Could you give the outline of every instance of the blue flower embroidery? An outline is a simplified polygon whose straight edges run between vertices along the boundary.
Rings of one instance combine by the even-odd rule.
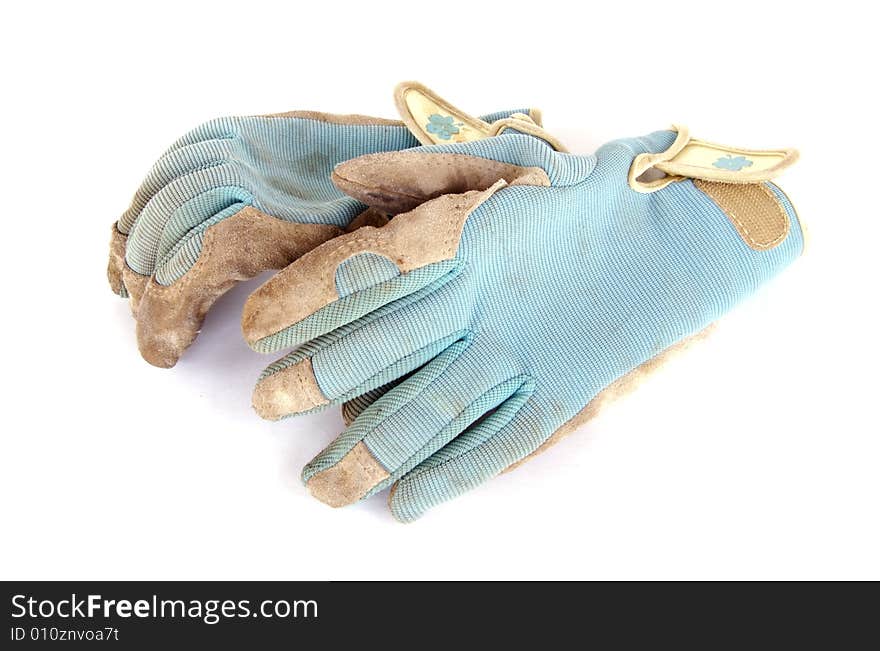
[[[738,156],[734,157],[728,153],[725,157],[721,157],[712,164],[718,168],[733,171],[739,171],[746,167],[751,166],[754,162],[743,156]]]
[[[463,123],[455,123],[453,116],[444,116],[437,114],[433,114],[429,116],[429,121],[425,128],[428,133],[436,134],[441,140],[450,140],[453,135],[459,133],[459,128]]]

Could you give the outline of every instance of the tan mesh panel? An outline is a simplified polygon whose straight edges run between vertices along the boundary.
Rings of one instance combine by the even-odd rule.
[[[773,248],[784,240],[790,230],[790,221],[784,207],[774,193],[763,184],[736,184],[694,180],[694,185],[710,197],[728,217],[744,241],[752,248],[758,250],[765,250]]]

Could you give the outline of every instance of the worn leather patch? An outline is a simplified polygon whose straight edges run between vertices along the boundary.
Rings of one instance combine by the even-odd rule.
[[[252,348],[261,340],[296,324],[339,299],[336,284],[336,271],[340,264],[357,254],[370,253],[384,256],[396,264],[402,274],[434,263],[454,259],[465,223],[473,210],[507,184],[502,179],[486,190],[444,195],[407,213],[397,216],[382,228],[364,227],[353,233],[345,234],[319,246],[291,264],[251,294],[244,306],[242,318],[242,331]]]
[[[693,180],[695,186],[711,198],[726,215],[746,244],[754,250],[766,250],[774,248],[786,238],[790,229],[790,222],[787,212],[776,195],[764,183],[746,184],[734,184],[700,180]]]
[[[390,476],[388,472],[371,453],[361,440],[336,464],[312,476],[307,482],[307,487],[312,496],[333,507],[339,507],[354,503],[361,499],[371,490]]]
[[[127,236],[121,233],[118,229],[115,222],[112,227],[110,247],[110,255],[108,264],[107,275],[111,288],[113,292],[122,296],[126,296],[126,291],[122,275],[122,270],[125,265],[124,260]]]
[[[311,359],[306,358],[259,381],[253,391],[252,403],[255,410],[263,419],[276,420],[292,414],[304,412],[319,406],[326,405],[329,401],[322,392],[316,378]]]

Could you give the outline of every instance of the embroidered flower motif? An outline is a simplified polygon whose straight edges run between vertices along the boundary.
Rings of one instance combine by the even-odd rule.
[[[746,167],[751,166],[754,162],[743,156],[738,156],[734,157],[728,153],[725,157],[721,157],[712,164],[718,168],[733,171],[739,171]]]
[[[441,140],[450,140],[453,135],[459,133],[459,128],[464,123],[455,123],[453,116],[444,116],[435,113],[429,116],[429,121],[425,127],[427,132],[437,135]]]

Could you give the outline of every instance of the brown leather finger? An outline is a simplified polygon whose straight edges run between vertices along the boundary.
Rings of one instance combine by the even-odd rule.
[[[470,155],[416,151],[401,151],[365,155],[342,163],[332,173],[331,180],[343,192],[368,205],[385,212],[395,214],[406,212],[431,199],[447,194],[456,194],[476,190],[486,190],[501,179],[510,185],[527,185],[550,186],[550,181],[545,171],[537,167],[524,167]]]
[[[517,468],[524,463],[545,451],[594,418],[607,406],[617,400],[631,393],[648,377],[672,359],[707,337],[713,332],[716,326],[712,323],[702,330],[678,342],[619,378],[597,394],[584,408],[552,434],[546,441],[530,454],[509,466],[503,472],[508,472]]]
[[[127,236],[121,233],[117,227],[117,223],[113,222],[111,235],[109,257],[107,271],[107,276],[112,292],[124,297],[126,289],[124,283],[122,272],[125,265],[124,259]]]
[[[187,347],[194,341],[212,304],[239,281],[251,278],[266,270],[281,269],[320,244],[342,233],[340,228],[328,225],[292,223],[272,217],[248,206],[231,217],[208,228],[205,232],[201,254],[193,267],[181,278],[169,286],[163,286],[150,278],[137,309],[137,336],[139,349],[145,360],[156,366],[168,368],[173,366]]]
[[[123,260],[122,276],[125,287],[129,297],[131,312],[136,320],[138,317],[138,313],[139,305],[150,280],[150,277],[136,272],[129,267]]]
[[[465,221],[473,210],[505,185],[500,181],[486,190],[469,192],[459,195],[445,195],[426,203],[407,213],[395,216],[386,226],[379,228],[365,227],[337,238],[320,246],[283,270],[260,287],[246,301],[242,316],[242,332],[251,347],[257,347],[260,341],[296,324],[339,299],[335,278],[338,267],[351,257],[366,253],[382,256],[393,262],[403,274],[435,262],[452,259],[456,253]]]

